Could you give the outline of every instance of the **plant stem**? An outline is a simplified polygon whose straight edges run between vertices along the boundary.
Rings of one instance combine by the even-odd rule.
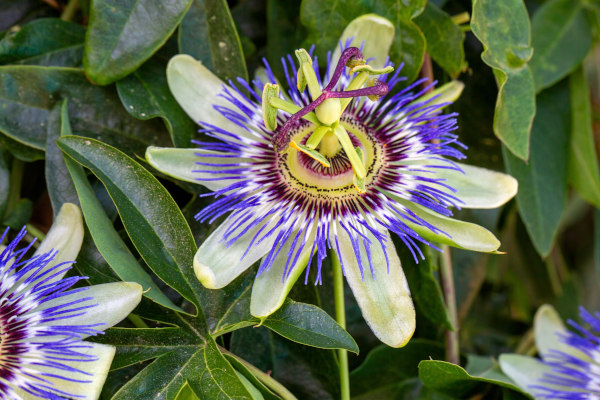
[[[286,388],[280,383],[269,375],[265,373],[258,368],[238,356],[234,354],[222,347],[218,345],[219,350],[224,354],[226,354],[234,358],[245,367],[262,383],[276,394],[280,396],[284,400],[297,400],[297,398]]]
[[[23,180],[24,166],[24,162],[20,160],[15,157],[12,162],[10,175],[9,180],[9,194],[7,199],[7,203],[5,211],[5,216],[9,214],[15,206],[20,199],[21,185]]]
[[[446,344],[446,360],[454,364],[459,365],[460,357],[459,336],[458,334],[459,330],[457,314],[455,291],[453,272],[450,249],[447,245],[443,245],[440,269],[440,278],[448,315],[453,328],[452,330],[447,330],[445,334]]]
[[[334,292],[334,299],[336,316],[336,320],[342,328],[346,329],[345,303],[344,300],[344,280],[341,265],[337,255],[332,251],[333,276]],[[341,400],[350,400],[350,393],[348,359],[347,349],[338,349],[339,366],[340,374],[340,380]]]
[[[69,1],[64,9],[61,14],[60,18],[65,21],[71,21],[79,7],[79,1],[77,0],[69,0]]]
[[[141,317],[135,314],[131,313],[132,314],[129,314],[128,318],[136,328],[149,328],[149,326],[145,323]]]
[[[40,241],[44,240],[46,234],[44,233],[32,224],[28,223],[26,226],[27,232],[36,238]]]

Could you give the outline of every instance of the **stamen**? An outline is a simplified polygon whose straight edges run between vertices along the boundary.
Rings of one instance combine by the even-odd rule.
[[[290,143],[290,146],[298,151],[302,152],[312,158],[319,162],[323,167],[328,168],[331,166],[330,162],[320,153],[318,151],[308,148],[305,146],[297,144],[293,139]]]

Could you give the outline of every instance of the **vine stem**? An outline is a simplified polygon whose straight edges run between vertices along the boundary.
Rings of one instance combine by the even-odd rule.
[[[77,0],[69,0],[67,4],[61,14],[60,18],[65,21],[71,21],[79,7],[79,1]]]
[[[442,245],[442,255],[440,269],[440,277],[444,298],[450,321],[454,329],[445,331],[446,351],[446,360],[459,366],[460,356],[459,336],[458,334],[459,330],[457,314],[455,290],[451,257],[450,248],[446,245]]]
[[[332,252],[334,299],[336,316],[336,320],[342,328],[346,329],[345,301],[344,300],[344,279],[340,261],[336,253]],[[341,400],[350,400],[350,387],[348,361],[348,357],[347,350],[343,349],[338,349],[338,353],[340,376],[340,382]]]

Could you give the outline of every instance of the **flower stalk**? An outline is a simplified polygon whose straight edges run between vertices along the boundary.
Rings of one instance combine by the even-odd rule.
[[[344,279],[341,264],[339,259],[335,252],[332,252],[333,277],[334,295],[334,300],[336,316],[336,320],[341,327],[346,329],[345,301],[344,298]],[[350,400],[349,370],[347,349],[338,349],[338,355],[340,375],[340,384],[341,400]]]
[[[454,329],[445,331],[446,351],[446,360],[459,366],[460,360],[459,331],[457,313],[455,289],[450,249],[448,245],[442,245],[442,252],[440,270],[440,278],[445,302],[449,318],[453,328]]]

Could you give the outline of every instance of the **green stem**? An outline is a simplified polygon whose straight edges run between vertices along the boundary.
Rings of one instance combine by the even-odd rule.
[[[141,317],[135,314],[129,314],[128,318],[133,324],[136,328],[149,328],[149,326],[145,323]]]
[[[440,269],[440,278],[448,315],[453,328],[452,330],[447,330],[445,334],[446,342],[446,360],[459,366],[460,358],[459,336],[458,334],[459,330],[457,314],[455,290],[451,257],[450,248],[446,245],[442,245],[442,255]]]
[[[10,184],[9,189],[9,193],[7,201],[7,205],[5,211],[5,215],[9,214],[18,202],[20,198],[21,186],[23,180],[24,166],[24,162],[16,158],[13,158],[9,180]]]
[[[280,396],[284,400],[297,400],[297,398],[286,388],[280,383],[269,375],[265,373],[258,368],[236,355],[230,352],[224,348],[218,345],[218,347],[222,354],[226,354],[234,358],[245,367],[262,383],[276,394]]]
[[[44,239],[46,235],[40,230],[30,223],[29,223],[25,225],[28,233],[35,237],[40,241],[44,240]]]
[[[344,300],[344,280],[340,261],[337,255],[332,251],[334,295],[335,310],[336,314],[336,320],[342,328],[346,329],[345,303]],[[350,387],[348,361],[348,357],[347,350],[343,349],[338,349],[339,366],[340,374],[340,378],[341,400],[350,400]]]
[[[68,4],[66,6],[62,12],[60,18],[65,21],[71,21],[79,7],[79,1],[77,0],[69,0]]]

